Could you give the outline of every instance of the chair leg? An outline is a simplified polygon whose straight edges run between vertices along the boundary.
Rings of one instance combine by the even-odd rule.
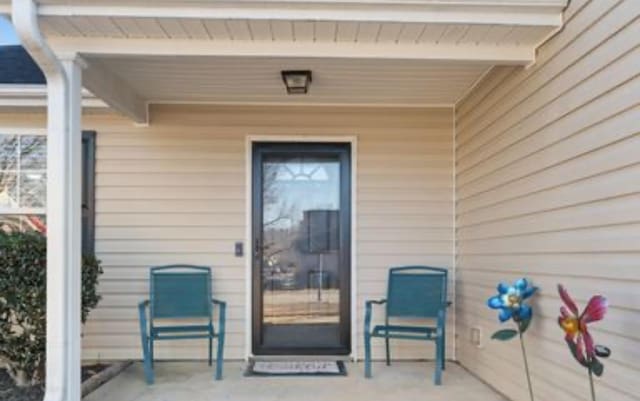
[[[442,337],[438,337],[435,342],[436,346],[436,359],[434,377],[434,385],[441,385],[442,379],[442,373],[443,361],[442,361],[444,354],[443,349],[444,342],[442,341]]]
[[[153,369],[154,365],[154,344],[153,337],[150,337],[149,344],[150,363],[150,365]]]
[[[218,338],[218,346],[216,360],[216,369],[215,380],[222,380],[224,354],[223,356],[224,344],[224,332],[220,332]]]
[[[442,368],[443,372],[445,370],[446,358],[446,334],[445,329],[443,326],[442,335],[442,355],[441,360]]]
[[[208,342],[209,340],[208,358],[208,365],[211,366],[212,366],[212,353],[213,339],[211,335],[210,334]]]
[[[390,366],[390,346],[389,337],[385,337],[386,355],[386,365],[389,366]]]
[[[141,344],[143,355],[143,366],[146,382],[150,385],[154,383],[154,375],[152,362],[153,360],[153,355],[150,349],[152,341],[152,336],[149,335],[149,327],[147,323],[145,307],[146,309],[147,302],[145,301],[138,305]]]
[[[146,382],[150,385],[154,383],[154,375],[152,363],[152,358],[149,351],[149,338],[143,334],[142,340],[143,356],[143,368],[145,376]]]
[[[371,336],[370,334],[365,332],[364,338],[365,352],[365,378],[370,378],[372,377],[371,366]]]

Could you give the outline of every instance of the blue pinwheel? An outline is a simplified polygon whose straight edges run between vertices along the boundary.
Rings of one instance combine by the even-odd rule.
[[[520,341],[521,348],[527,381],[530,400],[534,401],[534,397],[523,334],[528,328],[533,316],[531,306],[524,302],[533,295],[539,288],[531,286],[525,278],[520,278],[512,286],[502,283],[497,286],[498,294],[488,299],[487,304],[490,308],[499,310],[499,319],[501,323],[512,320],[517,324],[517,330],[511,329],[504,329],[496,331],[492,336],[492,339],[503,341],[509,340],[518,336]]]
[[[501,283],[497,286],[498,294],[488,299],[487,303],[490,308],[500,310],[499,319],[502,323],[512,319],[518,323],[528,322],[532,316],[532,308],[524,301],[531,297],[537,290],[537,287],[530,286],[528,282],[525,278],[521,278],[512,285]]]

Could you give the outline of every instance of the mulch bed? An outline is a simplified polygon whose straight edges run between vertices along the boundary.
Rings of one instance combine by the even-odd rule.
[[[15,386],[12,379],[6,371],[5,369],[0,369],[0,400],[5,401],[42,401],[44,394],[44,387],[40,385],[19,388]],[[105,364],[93,364],[95,365],[83,366],[82,369],[82,381],[84,381],[110,366]]]
[[[13,380],[6,371],[5,369],[0,369],[0,400],[5,401],[42,401],[44,394],[44,388],[39,385],[19,388],[14,385]]]
[[[109,367],[111,365],[105,364],[92,364],[94,365],[90,365],[82,366],[82,382],[99,373]]]

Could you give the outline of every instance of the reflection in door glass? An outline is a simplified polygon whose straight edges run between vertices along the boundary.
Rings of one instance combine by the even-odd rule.
[[[269,155],[263,159],[262,172],[263,186],[262,190],[263,212],[262,276],[263,294],[263,322],[266,337],[270,331],[283,331],[292,325],[314,325],[316,333],[319,325],[331,330],[335,335],[324,336],[325,340],[338,341],[339,307],[340,303],[339,288],[339,248],[340,162],[337,156],[315,157],[288,157]]]

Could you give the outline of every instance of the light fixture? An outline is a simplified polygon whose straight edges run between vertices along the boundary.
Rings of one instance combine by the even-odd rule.
[[[311,71],[307,70],[288,70],[284,71],[281,71],[282,78],[287,90],[287,94],[307,94],[308,92],[309,86],[312,81],[312,75]]]

